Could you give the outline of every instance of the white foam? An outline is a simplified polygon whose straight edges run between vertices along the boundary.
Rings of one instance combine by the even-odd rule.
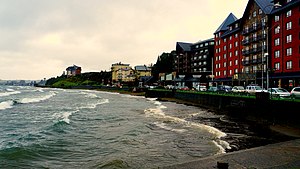
[[[99,105],[109,103],[109,99],[103,99],[98,102],[96,103],[90,103],[85,106],[80,107],[81,109],[85,108],[89,109],[93,109],[97,107],[97,105]]]
[[[161,123],[155,122],[154,124],[158,127],[162,128],[162,129],[175,132],[182,133],[186,131],[186,129],[175,129],[167,126],[163,123]]]
[[[137,96],[126,94],[122,94],[122,97],[126,98],[130,98],[143,99],[146,97],[142,96]]]
[[[154,101],[158,99],[156,98],[147,98],[147,100],[152,101]]]
[[[212,141],[214,145],[215,144],[219,149],[220,150],[216,153],[218,154],[222,154],[226,153],[226,149],[231,149],[231,148],[228,142],[222,140],[218,140],[216,141],[214,140]]]
[[[76,110],[74,111],[68,111],[59,113],[55,113],[52,115],[55,119],[56,117],[56,120],[61,121],[63,121],[69,124],[70,124],[70,120],[69,117],[74,113],[78,112],[80,110]]]
[[[147,117],[154,116],[152,117],[163,119],[168,119],[168,120],[182,124],[188,127],[191,127],[198,128],[202,130],[204,130],[212,134],[214,138],[219,138],[227,136],[225,135],[227,134],[211,126],[206,125],[189,121],[177,117],[166,115],[163,111],[161,107],[162,105],[160,106],[155,107],[157,108],[152,108],[144,110],[145,113]]]
[[[5,102],[1,102],[0,105],[0,110],[4,110],[7,109],[12,108],[13,104],[13,101],[3,101]]]
[[[29,103],[35,103],[43,101],[49,99],[54,96],[56,95],[56,93],[52,91],[50,91],[49,94],[41,97],[33,98],[24,98],[19,101],[19,102],[24,104]]]
[[[0,94],[1,97],[13,95],[21,93],[20,91],[14,91],[12,88],[12,91],[1,93]]]
[[[213,144],[219,148],[219,151],[215,154],[222,154],[226,153],[225,149],[215,141],[213,139],[212,143],[213,141]]]

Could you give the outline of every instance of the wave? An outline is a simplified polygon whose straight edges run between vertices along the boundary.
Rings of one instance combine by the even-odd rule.
[[[43,96],[34,98],[24,98],[17,102],[20,103],[24,103],[22,104],[31,103],[35,103],[50,99],[52,97],[56,95],[56,92],[50,91],[48,95]]]
[[[18,94],[22,93],[19,91],[14,91],[12,88],[10,91],[2,93],[0,93],[0,97],[8,96]]]
[[[221,140],[213,140],[213,142],[212,140],[213,144],[219,148],[219,152],[218,150],[217,154],[222,154],[226,153],[226,149],[231,149],[231,148],[228,142]]]
[[[11,100],[7,101],[5,101],[0,103],[0,110],[3,110],[8,109],[13,107],[11,106],[13,106],[15,102]]]
[[[95,98],[99,98],[96,94],[91,92],[85,91],[81,91],[80,93],[84,95],[85,95],[86,98],[93,98],[91,99]]]
[[[76,110],[72,111],[67,111],[59,113],[54,113],[52,116],[56,119],[55,122],[56,123],[64,122],[68,124],[70,124],[70,120],[69,117],[74,113],[78,112],[80,110]]]
[[[146,97],[144,96],[137,96],[125,94],[121,94],[123,95],[120,97],[126,98],[130,98],[143,99]]]
[[[203,124],[192,122],[187,120],[172,116],[166,115],[163,111],[161,107],[162,105],[158,106],[156,107],[158,108],[154,108],[146,109],[144,111],[147,117],[152,116],[156,118],[165,119],[169,119],[167,120],[172,121],[178,123],[179,123],[188,127],[192,127],[202,129],[200,130],[204,130],[212,134],[213,136],[214,137],[219,138],[227,136],[225,135],[227,134],[223,132],[211,126],[210,126]]]
[[[94,103],[90,103],[84,106],[80,107],[82,109],[95,109],[97,106],[98,105],[109,103],[109,99],[102,99],[98,102]]]
[[[155,122],[154,125],[158,127],[168,131],[172,131],[180,133],[182,133],[188,130],[184,129],[175,129],[171,127],[166,126],[166,124],[164,123]]]

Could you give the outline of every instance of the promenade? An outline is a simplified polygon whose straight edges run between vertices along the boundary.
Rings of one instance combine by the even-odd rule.
[[[179,164],[172,166],[163,167],[163,169],[212,169],[216,168],[216,169],[220,168],[237,169],[296,169],[300,168],[300,139],[296,139],[290,141],[273,144],[268,145],[239,151],[230,153],[213,156],[204,158],[194,161],[182,164]]]

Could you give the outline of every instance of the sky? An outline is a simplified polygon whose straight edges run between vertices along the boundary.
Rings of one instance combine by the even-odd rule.
[[[176,48],[176,42],[185,42],[194,43],[198,41],[213,38],[213,34],[231,12],[238,18],[241,18],[249,0],[132,0],[0,0],[0,80],[39,80],[59,76],[70,66],[75,65],[80,66],[83,72],[91,72],[110,71],[112,64],[121,62],[131,66],[155,64],[158,56],[165,52],[170,52]]]

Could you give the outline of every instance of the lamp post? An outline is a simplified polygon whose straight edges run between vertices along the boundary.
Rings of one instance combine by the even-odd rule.
[[[264,40],[262,43],[262,67],[261,65],[262,73],[262,88],[264,88],[264,82],[263,77],[264,71],[264,67],[263,60],[264,62],[264,57],[266,57],[266,87],[268,91],[269,85],[269,62],[268,64],[269,60],[268,47],[268,36],[269,30],[270,30],[273,28],[269,29],[268,27],[268,16],[265,12],[265,15],[267,20],[264,20],[264,23],[262,23],[262,36],[264,32],[266,35],[266,54],[264,51]],[[276,4],[272,4],[268,5],[263,8],[263,12],[267,7],[273,7],[278,8],[276,7],[281,7],[281,5],[277,3]],[[264,28],[264,27],[266,23],[266,32]],[[264,18],[263,16],[262,18]]]

